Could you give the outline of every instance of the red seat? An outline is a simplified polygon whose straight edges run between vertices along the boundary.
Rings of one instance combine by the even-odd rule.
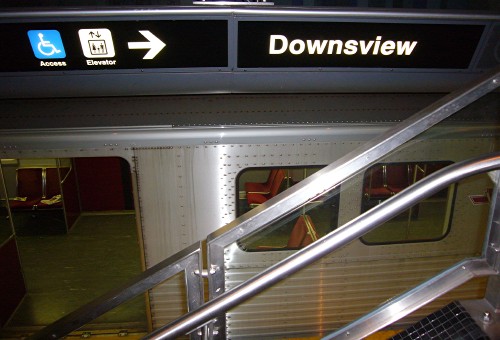
[[[246,182],[245,185],[245,190],[247,194],[252,193],[268,194],[269,192],[275,177],[278,172],[279,169],[272,169],[269,174],[267,181],[265,183],[251,182]]]
[[[392,164],[387,166],[386,171],[386,179],[387,187],[393,195],[398,193],[408,187],[412,181],[411,168],[408,164]]]
[[[364,192],[365,197],[369,199],[384,199],[389,197],[393,194],[387,185],[387,165],[376,165],[369,170],[368,178],[365,179]]]
[[[412,170],[409,164],[385,164],[383,165],[377,165],[371,168],[368,176],[368,181],[365,181],[364,196],[370,199],[385,199],[393,195],[398,193],[408,187],[412,182]]]
[[[20,168],[16,170],[17,192],[17,197],[9,200],[9,205],[12,210],[18,210],[51,209],[62,207],[62,202],[61,189],[58,168]]]
[[[250,207],[254,207],[265,202],[276,195],[278,193],[283,181],[285,178],[285,171],[282,169],[278,169],[273,181],[268,194],[254,193],[249,193],[247,196],[247,202]]]
[[[318,234],[312,221],[311,217],[308,215],[301,215],[297,221],[290,235],[289,240],[287,244],[287,248],[302,248],[312,243],[318,239]]]
[[[40,200],[41,199],[32,199],[20,200],[21,197],[16,197],[15,199],[11,199],[10,198],[9,203],[11,210],[29,210],[33,209],[37,205]]]
[[[43,168],[20,168],[16,170],[17,192],[17,198],[9,200],[10,208],[14,210],[25,210],[32,209],[43,197]]]
[[[57,168],[46,168],[45,171],[44,193],[43,197],[37,205],[37,209],[53,209],[62,207],[61,190],[60,180],[59,173]]]
[[[50,198],[54,196],[62,194],[61,193],[61,189],[58,169],[56,168],[46,168],[45,195],[46,198]]]
[[[310,216],[308,215],[301,215],[297,220],[290,234],[289,239],[286,246],[258,246],[257,249],[262,250],[280,250],[299,249],[304,247],[312,243],[318,239],[318,234]]]

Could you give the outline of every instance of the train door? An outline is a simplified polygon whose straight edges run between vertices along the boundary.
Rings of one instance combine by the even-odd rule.
[[[26,294],[16,311],[5,319],[4,335],[26,333],[51,323],[82,305],[141,272],[143,268],[137,215],[135,209],[131,170],[128,161],[118,157],[92,157],[88,158],[66,158],[14,159],[2,163],[3,177],[6,186],[4,205],[10,208],[13,233],[19,249],[20,262],[26,285]],[[101,332],[116,328],[142,332],[148,329],[146,302],[142,295],[138,298],[104,315],[82,331]],[[8,294],[17,291],[10,287]]]

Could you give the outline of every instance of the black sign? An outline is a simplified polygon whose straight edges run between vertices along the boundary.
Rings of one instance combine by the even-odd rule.
[[[418,68],[467,69],[474,55],[485,26],[481,25],[376,23],[279,21],[260,21],[198,20],[161,20],[66,22],[53,22],[0,24],[3,33],[2,48],[0,52],[0,72],[33,71],[48,71],[179,68],[225,67],[252,68],[330,67],[335,68]],[[229,24],[237,24],[238,39],[230,42],[228,36]],[[237,65],[229,65],[229,53],[237,52]],[[231,42],[239,45],[228,48]]]
[[[241,68],[284,67],[299,67],[418,68],[464,69],[468,68],[484,29],[484,25],[416,24],[354,23],[342,22],[295,22],[241,21],[238,26],[238,53],[237,66]]]
[[[4,36],[0,53],[0,71],[55,71],[78,70],[122,69],[175,68],[228,67],[228,20],[180,20],[144,21],[66,22],[16,24],[0,24],[0,29]]]

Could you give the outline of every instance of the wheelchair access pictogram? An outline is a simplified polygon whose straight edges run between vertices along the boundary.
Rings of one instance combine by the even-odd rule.
[[[34,53],[36,58],[41,59],[62,59],[66,57],[66,55],[61,37],[59,31],[55,30],[28,30],[28,36]]]

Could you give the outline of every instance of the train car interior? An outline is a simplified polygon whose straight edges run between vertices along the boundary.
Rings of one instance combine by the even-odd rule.
[[[2,200],[2,244],[14,236],[16,242],[24,284],[8,294],[18,292],[24,296],[14,313],[2,319],[4,326],[21,334],[51,323],[60,317],[115,286],[140,273],[142,269],[142,262],[132,188],[130,166],[126,160],[116,157],[88,158],[37,158],[1,159],[3,192],[6,196]],[[127,329],[145,331],[147,322],[147,316],[144,298],[140,298],[96,321],[93,327],[109,329],[127,325]]]
[[[500,2],[492,0],[406,0],[146,1],[108,0],[96,1],[0,1],[0,28],[4,33],[0,67],[0,339],[119,339],[265,340],[396,339],[473,340],[500,339]]]

